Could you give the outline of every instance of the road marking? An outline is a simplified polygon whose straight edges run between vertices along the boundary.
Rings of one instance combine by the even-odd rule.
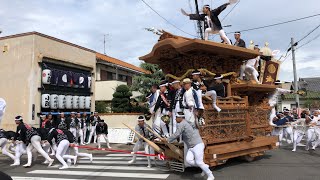
[[[92,163],[88,160],[79,160],[78,163],[82,163],[95,164],[105,164],[120,165],[128,165],[128,162],[126,161],[93,161]],[[146,161],[142,162],[141,161],[137,161],[137,162],[133,164],[141,164],[139,165],[143,164],[147,165],[147,162]]]
[[[159,169],[143,167],[131,166],[105,166],[89,165],[78,165],[74,166],[69,166],[69,169],[93,169],[110,170],[127,170],[144,171],[152,171],[159,170]],[[54,165],[49,168],[57,168],[61,166],[59,165]]]
[[[107,172],[97,172],[85,171],[81,171],[55,170],[35,170],[27,173],[30,174],[44,174],[46,175],[51,174],[55,175],[59,174],[77,176],[89,176],[108,177],[115,177],[134,178],[138,178],[145,179],[143,178],[156,179],[164,179],[168,178],[169,174],[156,174],[138,173],[125,173]]]
[[[130,154],[108,154],[105,156],[112,157],[131,157],[134,155]],[[143,155],[137,154],[137,157],[145,157]]]
[[[10,177],[14,180],[57,180],[57,178],[51,178],[39,177],[20,177],[12,176],[14,177]],[[70,179],[62,178],[58,178],[60,180],[80,180],[78,179]]]
[[[126,160],[128,161],[132,159],[132,157],[122,157],[124,158],[118,157],[93,157],[93,160]],[[137,157],[137,160],[147,160],[146,156],[145,158],[143,157],[139,158],[141,157]],[[85,157],[84,158],[80,158],[80,160],[84,160],[89,158]]]

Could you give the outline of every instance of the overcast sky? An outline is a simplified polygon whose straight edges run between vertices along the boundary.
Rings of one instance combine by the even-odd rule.
[[[145,27],[153,27],[171,32],[178,35],[191,37],[176,29],[162,19],[150,9],[140,0],[36,0],[32,1],[10,0],[0,0],[0,28],[3,32],[0,36],[3,36],[32,31],[36,31],[68,41],[94,50],[103,53],[103,35],[107,33],[106,54],[138,66],[140,64],[139,57],[148,53],[157,41],[158,36],[144,30]],[[320,13],[320,0],[242,0],[221,24],[233,26],[225,29],[226,33],[299,18]],[[291,38],[300,39],[320,23],[320,15],[313,18],[273,27],[242,33],[242,38],[249,44],[250,39],[261,46],[267,41],[272,49],[279,49],[283,53],[288,46]],[[189,12],[194,9],[194,0],[144,0],[163,16],[178,27],[191,34],[196,34],[194,23],[180,13],[180,7]],[[297,51],[298,77],[305,77],[320,76],[320,70],[319,65],[320,61],[320,37]],[[281,65],[280,80],[292,81],[293,77],[291,56]],[[207,4],[216,7],[228,1],[225,0],[198,0],[200,5]],[[320,34],[320,28],[300,43],[301,45]],[[233,7],[229,7],[219,16],[221,20]],[[233,39],[233,35],[229,34],[229,38]]]

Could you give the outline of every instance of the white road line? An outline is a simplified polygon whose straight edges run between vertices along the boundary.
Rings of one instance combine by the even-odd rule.
[[[164,179],[168,178],[169,174],[156,174],[138,173],[124,173],[106,172],[99,172],[81,171],[55,170],[35,170],[27,173],[30,174],[50,174],[57,175],[59,174],[77,176],[87,176],[106,177],[115,177],[134,178],[138,178],[142,179],[146,178],[153,179]]]
[[[14,177],[10,177],[14,180],[57,180],[57,178],[51,178],[39,177],[22,177],[12,176]],[[70,179],[62,178],[58,178],[60,180],[80,180],[78,179]]]
[[[92,162],[92,163],[88,160],[79,160],[78,163],[82,163],[97,164],[105,164],[120,165],[128,165],[128,162],[126,161],[97,161],[97,160]],[[142,162],[143,161],[138,161],[134,164],[143,164],[147,165],[147,162],[146,161]]]
[[[77,165],[75,166],[70,166],[69,169],[93,169],[110,170],[128,170],[145,171],[153,171],[157,170],[158,171],[159,169],[143,167],[131,166],[105,166],[89,165]],[[54,165],[49,168],[57,168],[61,166],[59,165]]]
[[[108,154],[105,156],[112,157],[132,157],[132,154]],[[141,157],[145,157],[143,155],[139,155],[139,154],[136,156]]]

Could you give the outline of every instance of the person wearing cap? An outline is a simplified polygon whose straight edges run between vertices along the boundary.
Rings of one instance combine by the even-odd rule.
[[[6,131],[2,129],[0,129],[0,144],[1,152],[2,154],[7,156],[11,158],[13,160],[15,160],[15,156],[11,154],[11,153],[7,151],[6,144],[7,146],[8,140],[6,135]]]
[[[137,119],[138,123],[135,127],[135,131],[136,131],[141,135],[150,140],[151,139],[153,138],[152,134],[149,132],[147,128],[149,128],[151,129],[149,125],[145,123],[145,117],[143,116],[139,116]],[[138,139],[134,146],[133,151],[133,156],[132,160],[129,161],[128,164],[134,164],[136,161],[136,157],[138,156],[134,153],[138,152],[139,149],[143,147],[145,151],[146,154],[153,152],[151,148],[149,146],[143,139],[136,135],[135,138]],[[148,166],[146,167],[150,168],[152,167],[151,163],[150,156],[147,156],[148,164]]]
[[[207,90],[208,85],[206,81],[201,78],[201,72],[198,70],[194,70],[192,73],[192,86],[193,90],[195,90],[197,94],[197,102],[196,106],[197,110],[204,110],[204,107],[202,101],[202,96]]]
[[[110,149],[111,148],[109,143],[108,136],[108,126],[103,119],[101,120],[100,120],[96,127],[96,131],[97,137],[98,148],[101,148],[101,138],[104,138],[105,142],[106,140],[107,146]]]
[[[260,57],[260,56],[255,57],[257,58],[250,59],[245,62],[246,63],[242,65],[240,69],[240,75],[239,79],[242,80],[243,80],[243,74],[245,74],[248,78],[249,76],[249,80],[254,80],[257,84],[261,84],[258,79],[259,74],[257,70],[259,65]],[[255,44],[254,49],[255,51],[259,52],[260,50],[257,44],[256,46]]]
[[[92,135],[94,137],[94,141],[92,142],[96,143],[97,140],[96,127],[99,121],[101,120],[98,114],[98,112],[94,112],[94,113],[90,118],[90,131],[89,138],[87,144],[90,144],[92,139]]]
[[[172,118],[172,120],[169,125],[169,130],[170,134],[173,134],[176,130],[176,120],[175,120],[177,113],[178,112],[182,111],[184,107],[183,106],[183,96],[185,91],[182,87],[180,83],[181,83],[180,80],[174,80],[171,84],[175,90],[173,96],[174,97],[170,105],[169,112],[169,114]]]
[[[176,119],[178,125],[175,133],[166,139],[164,138],[163,137],[162,141],[166,141],[170,143],[174,142],[181,135],[187,149],[186,157],[185,158],[188,165],[195,167],[199,167],[201,168],[203,172],[201,174],[202,176],[206,175],[208,176],[207,180],[214,180],[214,177],[211,170],[210,170],[208,165],[203,162],[204,152],[205,146],[200,135],[198,130],[193,128],[185,119],[185,116],[183,112],[178,112]]]
[[[168,95],[166,94],[167,90],[167,85],[168,85],[167,81],[162,81],[159,86],[160,88],[160,92],[157,98],[157,101],[155,105],[154,109],[152,113],[153,114],[155,119],[153,123],[152,128],[160,135],[168,137],[169,133],[168,134],[168,129],[166,124],[161,118],[161,117],[169,114],[169,111],[170,103],[168,100]]]
[[[48,139],[47,139],[51,146],[53,146],[53,141],[55,141],[56,147],[56,153],[55,155],[57,159],[62,165],[63,166],[58,169],[66,169],[69,167],[63,158],[63,157],[66,153],[69,147],[69,143],[67,135],[62,131],[64,130],[52,128],[49,132],[48,135]]]
[[[204,25],[205,33],[204,31],[205,36],[205,40],[208,40],[209,36],[209,34],[215,34],[219,33],[220,37],[226,42],[230,45],[231,45],[231,43],[229,39],[223,29],[220,21],[218,17],[223,10],[225,10],[228,5],[230,5],[230,3],[226,3],[213,10],[212,11],[209,5],[204,5],[203,8],[203,14],[190,14],[186,13],[182,8],[181,10],[182,14],[190,17],[190,20],[197,20],[204,21]]]
[[[236,46],[246,48],[246,44],[244,40],[242,39],[241,38],[241,32],[236,32],[234,33],[235,41],[234,46]]]
[[[46,159],[49,161],[49,165],[47,166],[51,166],[54,160],[55,159],[51,159],[47,153],[42,149],[41,142],[41,138],[35,129],[27,124],[24,123],[23,120],[22,116],[16,116],[15,118],[15,122],[17,126],[16,134],[20,134],[19,135],[19,139],[23,142],[27,145],[27,150],[26,148],[28,159],[28,160],[27,164],[23,165],[25,167],[30,167],[32,162],[32,150],[35,149]],[[17,140],[18,138],[16,136],[14,140]]]
[[[278,96],[282,94],[294,93],[293,92],[293,91],[281,88],[280,89],[281,85],[282,84],[284,83],[279,80],[277,80],[273,83],[279,88],[276,88],[274,92],[269,96],[269,102],[268,102],[270,106],[271,108],[272,106],[272,108],[269,119],[269,123],[272,127],[273,124],[272,121],[273,119],[276,115],[276,111],[275,107],[278,101]]]
[[[182,105],[183,103],[185,117],[186,121],[190,123],[194,129],[195,127],[196,129],[196,113],[197,101],[198,99],[196,91],[192,88],[192,82],[189,78],[185,78],[183,81],[183,85],[185,90],[185,92],[183,96],[183,100]],[[196,97],[194,96],[195,94],[196,96]]]

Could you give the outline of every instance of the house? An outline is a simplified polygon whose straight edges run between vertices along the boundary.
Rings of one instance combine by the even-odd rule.
[[[315,109],[319,109],[320,107],[320,77],[310,77],[308,78],[300,78],[298,82],[298,89],[301,90],[305,91],[307,93],[304,95],[300,95],[299,97],[300,103],[300,107],[304,108]],[[278,109],[288,108],[289,109],[296,107],[295,102],[295,94],[288,94],[280,96],[278,104],[279,104]],[[293,90],[293,86],[292,83],[287,83],[282,87],[284,88]]]

